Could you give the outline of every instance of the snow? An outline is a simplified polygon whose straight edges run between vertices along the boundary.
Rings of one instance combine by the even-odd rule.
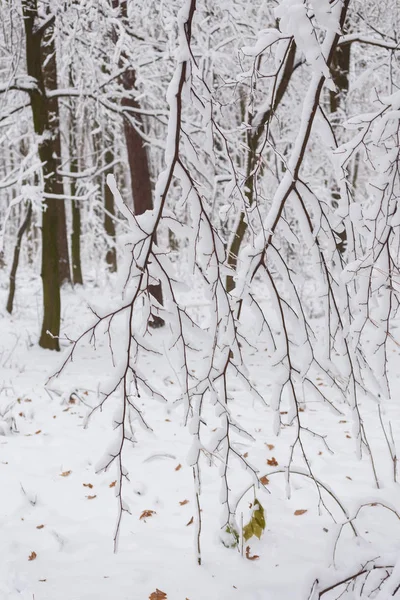
[[[363,561],[397,552],[400,524],[393,513],[376,502],[381,502],[393,510],[400,505],[400,493],[393,481],[391,460],[376,416],[377,404],[364,397],[361,406],[382,488],[376,491],[367,454],[360,461],[355,458],[351,411],[342,404],[343,416],[331,412],[329,407],[310,396],[301,415],[303,426],[327,433],[326,441],[335,453],[331,455],[318,437],[307,436],[307,452],[314,474],[326,485],[322,497],[338,524],[348,522],[334,497],[354,516],[361,504],[371,504],[359,513],[355,522],[363,539],[362,547],[354,546],[349,525],[339,530],[325,509],[319,510],[317,488],[297,459],[290,478],[291,498],[286,495],[285,469],[296,428],[283,424],[278,438],[273,435],[274,413],[284,424],[287,417],[275,409],[250,400],[251,394],[234,378],[229,385],[231,419],[250,434],[233,443],[241,455],[247,452],[251,467],[268,476],[269,484],[255,492],[266,510],[267,528],[260,541],[253,538],[248,543],[259,559],[251,561],[221,544],[220,515],[220,458],[202,453],[203,444],[184,427],[184,407],[173,402],[182,393],[166,359],[148,359],[147,372],[153,372],[152,385],[159,386],[169,402],[160,405],[144,394],[135,400],[154,431],[136,430],[134,444],[125,443],[123,463],[130,480],[123,480],[122,501],[131,513],[123,512],[117,555],[112,550],[118,507],[115,465],[101,472],[105,457],[118,451],[119,430],[113,428],[122,415],[117,395],[83,427],[87,412],[99,402],[98,389],[104,389],[111,376],[106,341],[99,336],[95,354],[86,345],[61,377],[46,383],[61,361],[59,355],[37,348],[39,278],[33,280],[22,271],[15,314],[11,317],[1,308],[0,367],[1,411],[0,461],[1,493],[0,583],[1,597],[10,600],[95,600],[146,598],[158,588],[171,600],[191,599],[289,600],[306,597],[316,576],[322,583],[339,579],[344,572],[357,571]],[[86,327],[90,316],[82,299],[99,295],[97,287],[78,292],[64,289],[63,332],[72,338]],[[230,502],[249,489],[238,505],[236,519],[239,524],[253,498],[251,473],[229,462]],[[268,350],[259,343],[257,352],[243,348],[253,378],[269,402],[280,392],[271,388],[265,365],[271,361]],[[202,567],[198,566],[194,546],[196,539],[196,502],[192,466],[201,452],[201,527]],[[386,400],[384,420],[392,422],[394,440],[398,439],[400,418],[397,402]],[[214,446],[224,437],[224,424],[219,418],[206,446]],[[391,361],[399,365],[399,349],[393,344]],[[155,331],[152,343],[159,346],[164,334]],[[4,307],[6,288],[3,278],[0,299]],[[279,470],[266,464],[274,456]],[[149,517],[139,519],[145,510],[156,512]],[[192,289],[190,303],[196,304],[196,292]],[[331,571],[334,546],[336,571]],[[300,509],[308,511],[297,517],[294,512]],[[62,337],[65,352],[70,344]],[[213,421],[208,412],[202,418]],[[191,427],[199,423],[194,417]]]

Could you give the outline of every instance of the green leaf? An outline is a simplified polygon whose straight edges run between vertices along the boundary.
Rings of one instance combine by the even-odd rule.
[[[236,548],[239,542],[239,533],[235,528],[230,525],[227,525],[224,531],[224,535],[221,539],[222,542],[225,547],[230,548]]]
[[[264,513],[264,509],[260,502],[256,498],[253,505],[253,510],[251,518],[248,524],[243,527],[243,537],[247,542],[253,535],[260,539],[262,534],[265,529],[266,525]]]

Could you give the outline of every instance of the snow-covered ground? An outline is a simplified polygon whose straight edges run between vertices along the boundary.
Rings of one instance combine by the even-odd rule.
[[[137,443],[125,449],[124,463],[129,472],[129,482],[124,483],[123,496],[131,511],[123,515],[117,554],[113,544],[118,507],[115,491],[117,475],[114,469],[97,474],[97,467],[115,434],[112,429],[113,399],[84,426],[85,415],[97,404],[99,384],[110,376],[105,358],[107,340],[99,338],[96,352],[84,348],[59,378],[47,380],[59,367],[62,355],[40,349],[36,344],[40,325],[40,279],[19,275],[15,312],[11,317],[5,310],[7,280],[3,275],[0,302],[0,600],[138,600],[166,598],[172,600],[294,600],[308,597],[316,577],[326,587],[360,570],[369,561],[392,565],[400,551],[400,523],[396,514],[378,503],[400,511],[400,489],[393,481],[393,465],[373,400],[363,399],[362,410],[381,489],[376,488],[368,454],[357,460],[349,407],[341,404],[342,415],[334,414],[312,397],[302,411],[303,426],[326,435],[325,441],[310,434],[305,437],[311,468],[323,485],[320,498],[314,483],[304,473],[304,463],[296,463],[300,474],[291,475],[291,496],[288,500],[285,476],[279,471],[287,465],[294,431],[292,427],[283,427],[280,437],[273,436],[271,409],[254,400],[237,381],[231,382],[232,412],[256,439],[236,446],[269,482],[255,493],[265,509],[266,529],[260,540],[253,538],[244,543],[244,552],[225,548],[220,541],[219,468],[215,458],[202,463],[202,566],[197,566],[195,548],[195,503],[192,470],[186,461],[192,438],[184,425],[183,409],[172,404],[178,394],[168,361],[157,359],[149,367],[168,401],[166,405],[141,397],[139,406],[154,432],[137,431]],[[108,290],[92,285],[80,291],[63,290],[63,332],[72,338],[86,327],[91,317],[84,301],[107,297]],[[253,379],[268,401],[269,375],[265,367],[265,351],[261,345],[249,355]],[[394,440],[400,441],[400,410],[393,376],[392,399],[385,407],[384,423],[392,422]],[[237,498],[252,484],[248,472],[233,463],[231,476],[232,492]],[[237,521],[247,523],[254,492],[251,487],[238,504]],[[393,344],[390,358],[392,374],[399,373],[399,349]],[[362,504],[367,504],[354,522],[357,538],[349,524],[339,528]],[[378,584],[373,572],[366,583],[366,590]],[[153,332],[155,342],[162,344],[162,330]],[[343,588],[324,595],[323,599],[337,597]]]

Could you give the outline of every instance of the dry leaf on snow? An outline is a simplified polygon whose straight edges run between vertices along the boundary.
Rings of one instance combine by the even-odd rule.
[[[307,509],[299,509],[294,512],[294,513],[295,516],[299,516],[305,514],[307,511]]]
[[[89,483],[83,483],[83,486],[86,487],[90,488],[91,489],[93,488],[93,484]]]
[[[140,520],[145,519],[150,517],[154,514],[156,514],[156,511],[150,510],[144,510],[140,516],[139,518]]]
[[[260,482],[264,485],[265,485],[269,484],[269,480],[266,475],[265,475],[260,478]]]
[[[37,556],[36,552],[32,551],[28,559],[30,561],[36,560]]]
[[[270,466],[278,466],[278,463],[275,457],[270,458],[272,459],[267,459],[267,464]]]
[[[42,523],[41,525],[36,526],[37,529],[43,529],[45,527]]]
[[[247,546],[246,549],[246,558],[249,560],[255,560],[259,559],[259,555],[255,555],[251,556],[250,553],[250,546]]]
[[[269,450],[273,450],[275,446],[272,444],[268,444],[267,442],[266,446],[267,446]]]
[[[60,474],[60,476],[65,477],[69,476],[72,472],[71,470],[67,470],[69,471],[65,471]]]
[[[189,504],[189,500],[185,499],[184,501],[180,501],[179,504],[182,506],[187,504],[188,502]]]
[[[156,591],[150,594],[152,595],[149,596],[149,600],[163,600],[167,599],[167,594],[164,592],[158,589],[156,589]]]
[[[186,525],[187,526],[191,525],[191,523],[192,525],[194,520],[193,515],[190,520]]]
[[[112,488],[116,486],[117,481],[116,480],[112,482],[109,484],[109,487]]]
[[[180,465],[179,463],[175,469],[175,471],[179,471],[182,467],[181,463]]]
[[[97,495],[88,495],[87,498],[89,500],[91,500],[97,497]]]

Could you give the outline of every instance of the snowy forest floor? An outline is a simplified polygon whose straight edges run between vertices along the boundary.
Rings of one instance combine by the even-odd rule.
[[[195,510],[192,470],[186,461],[191,437],[184,425],[182,407],[174,408],[173,401],[178,395],[168,362],[155,359],[152,367],[156,383],[171,402],[164,405],[142,397],[139,404],[154,433],[138,430],[136,445],[126,449],[124,460],[131,481],[124,485],[123,495],[132,513],[123,515],[118,551],[114,554],[113,539],[118,510],[114,489],[117,476],[113,467],[106,473],[96,474],[96,468],[112,438],[112,398],[84,429],[83,423],[88,410],[96,404],[99,383],[110,376],[104,359],[106,340],[98,339],[97,351],[82,350],[61,376],[46,383],[62,362],[62,355],[40,349],[36,344],[40,327],[41,295],[40,279],[25,272],[19,276],[15,310],[11,317],[5,310],[7,283],[5,273],[0,280],[0,599],[8,600],[145,600],[152,597],[180,600],[288,600],[307,599],[316,577],[327,586],[353,573],[373,559],[395,561],[400,549],[400,522],[395,514],[378,503],[400,510],[400,488],[393,481],[393,465],[381,427],[376,404],[368,398],[362,399],[362,412],[381,488],[376,488],[368,454],[357,460],[350,408],[341,404],[342,415],[334,414],[321,403],[306,401],[302,415],[304,426],[325,435],[332,455],[320,438],[310,435],[305,436],[307,453],[315,475],[331,489],[352,517],[362,504],[368,504],[354,522],[360,535],[355,538],[349,524],[340,530],[347,517],[327,491],[321,494],[332,517],[321,504],[315,484],[303,475],[291,475],[291,499],[287,498],[285,476],[275,472],[286,467],[294,434],[293,427],[284,426],[279,437],[272,435],[272,410],[253,400],[238,382],[231,382],[232,411],[255,438],[254,443],[243,440],[237,446],[270,482],[256,493],[266,512],[266,529],[261,539],[249,539],[251,561],[235,549],[225,549],[220,540],[219,470],[213,459],[202,467],[202,567],[196,563],[193,517]],[[63,289],[62,332],[72,339],[86,327],[91,317],[85,301],[107,296],[106,290],[91,284],[82,290]],[[268,399],[269,375],[265,368],[265,350],[261,344],[249,356],[253,381]],[[400,441],[400,415],[396,379],[392,376],[392,400],[385,405],[384,423],[392,423],[394,440]],[[252,484],[248,474],[238,465],[232,465],[232,490],[237,496]],[[238,521],[246,522],[254,493],[250,488],[238,505]],[[400,349],[393,344],[390,359],[391,374],[398,374]],[[344,587],[323,595],[323,599],[336,598]],[[156,342],[162,344],[162,330],[153,333]],[[374,588],[374,573],[365,585]],[[304,463],[297,459],[293,465],[304,469]],[[141,520],[144,511],[155,511]],[[157,589],[166,594],[154,595]]]

